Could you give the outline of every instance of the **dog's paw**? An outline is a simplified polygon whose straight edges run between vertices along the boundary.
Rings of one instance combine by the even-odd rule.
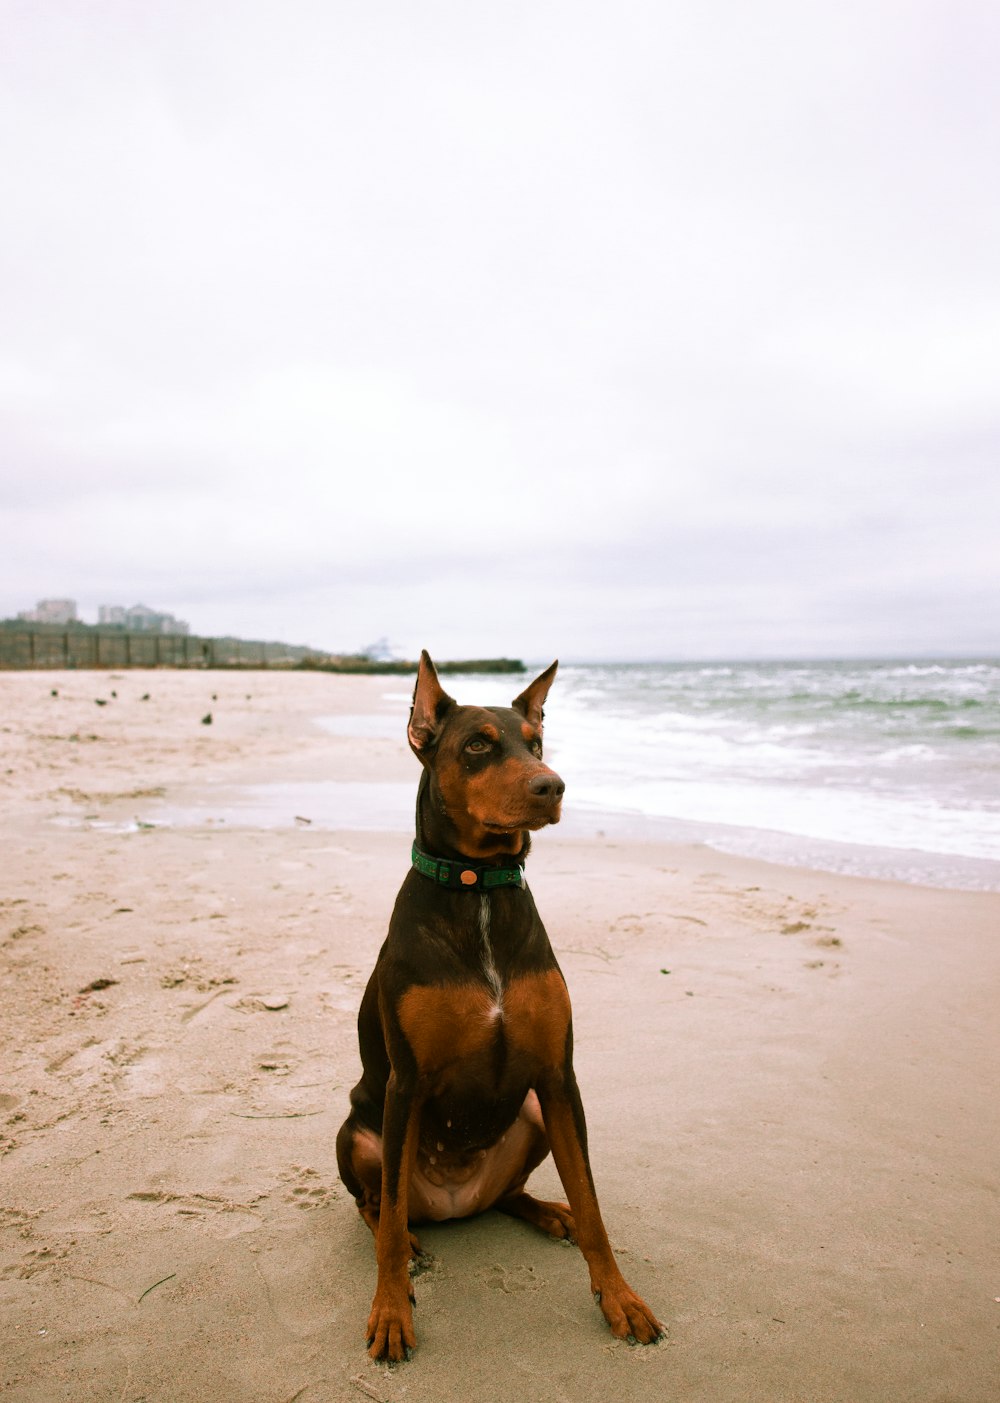
[[[594,1291],[595,1299],[615,1336],[634,1344],[651,1344],[664,1337],[665,1330],[645,1302],[623,1282]]]
[[[368,1353],[373,1360],[385,1359],[391,1362],[400,1362],[409,1359],[416,1344],[412,1313],[412,1304],[409,1296],[404,1294],[401,1298],[377,1293],[369,1317],[367,1329]]]
[[[523,1191],[498,1202],[496,1206],[498,1210],[523,1220],[555,1239],[569,1243],[576,1243],[576,1224],[569,1206],[562,1202],[537,1199]]]
[[[575,1220],[567,1204],[558,1202],[537,1200],[538,1214],[531,1220],[537,1228],[556,1240],[569,1244],[575,1244],[577,1240]]]

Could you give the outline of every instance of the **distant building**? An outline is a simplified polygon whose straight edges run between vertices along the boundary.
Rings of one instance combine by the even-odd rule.
[[[47,599],[39,600],[35,609],[18,613],[19,620],[36,623],[67,624],[77,621],[77,608],[76,601],[68,599]]]
[[[394,660],[396,651],[385,636],[359,650],[359,656],[371,661],[385,662]]]
[[[121,627],[130,632],[144,632],[164,634],[185,635],[191,630],[189,624],[168,613],[159,612],[141,604],[137,604],[130,607],[115,605],[100,605],[98,611],[99,625]]]

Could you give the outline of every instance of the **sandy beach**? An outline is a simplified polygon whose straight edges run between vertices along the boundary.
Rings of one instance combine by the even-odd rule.
[[[683,1403],[995,1403],[1000,1375],[998,1158],[1000,894],[936,890],[759,864],[701,847],[615,841],[552,829],[536,837],[527,875],[573,995],[578,1069],[603,1215],[627,1277],[667,1324],[666,1340],[643,1350],[613,1340],[590,1297],[581,1254],[496,1214],[421,1231],[434,1263],[416,1280],[418,1348],[411,1363],[393,1369],[368,1361],[363,1332],[376,1276],[372,1239],[338,1178],[333,1144],[359,1070],[354,1018],[409,856],[409,834],[364,826],[327,829],[292,811],[267,828],[226,821],[173,825],[148,817],[195,791],[210,798],[237,784],[417,784],[418,766],[404,744],[406,680],[294,673],[0,673],[0,771],[3,787],[0,898],[0,1384],[13,1403],[408,1403],[668,1399]],[[398,738],[331,735],[316,718],[396,711]],[[562,1196],[550,1162],[531,1181],[539,1193]]]

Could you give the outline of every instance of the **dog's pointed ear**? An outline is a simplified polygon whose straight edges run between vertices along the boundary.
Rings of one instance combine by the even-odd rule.
[[[512,703],[513,708],[522,714],[530,724],[540,729],[542,725],[544,704],[558,667],[558,660],[532,681],[529,685]]]
[[[455,705],[455,701],[442,688],[432,661],[427,651],[422,650],[407,730],[409,744],[418,758],[432,748],[438,737],[441,725],[448,711]]]

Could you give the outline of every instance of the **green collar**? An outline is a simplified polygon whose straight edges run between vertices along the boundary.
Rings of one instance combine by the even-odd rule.
[[[440,885],[451,889],[468,891],[489,890],[501,887],[525,887],[523,863],[510,867],[497,867],[469,862],[461,862],[435,858],[424,853],[414,844],[412,850],[412,865],[422,874]]]

